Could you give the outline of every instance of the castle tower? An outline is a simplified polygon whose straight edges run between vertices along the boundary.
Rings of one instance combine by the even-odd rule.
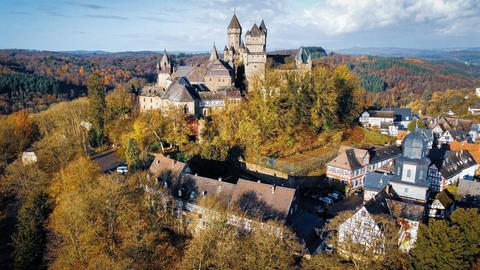
[[[158,87],[167,88],[168,86],[168,79],[173,72],[173,67],[170,60],[166,50],[165,48],[160,64],[157,61],[157,85]]]
[[[267,29],[263,20],[262,21],[260,27],[255,23],[250,30],[246,32],[245,37],[245,44],[242,43],[242,47],[246,47],[242,51],[243,62],[245,69],[245,74],[248,82],[256,76],[263,78],[265,74],[267,58],[266,45],[266,41]]]
[[[219,58],[216,48],[215,44],[214,42],[213,46],[210,56],[209,61],[212,62],[213,62],[219,59]]]
[[[227,29],[228,37],[228,48],[231,49],[233,48],[234,51],[238,51],[239,48],[241,43],[242,28],[235,14],[234,14],[229,24]]]

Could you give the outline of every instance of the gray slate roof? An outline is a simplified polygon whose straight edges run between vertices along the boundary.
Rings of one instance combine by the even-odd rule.
[[[454,176],[459,173],[463,170],[471,167],[477,165],[474,159],[468,151],[453,151],[447,150],[442,160],[437,160],[435,164],[440,171],[444,178],[448,179]]]
[[[367,172],[363,186],[365,190],[370,190],[379,192],[379,191],[383,190],[386,185],[392,180],[394,176],[386,174],[373,172]]]
[[[192,102],[198,99],[198,96],[194,89],[189,82],[185,77],[182,77],[175,82],[171,85],[168,88],[162,97],[162,99],[167,99],[173,102]]]
[[[228,26],[228,29],[242,29],[238,19],[235,14],[234,14]]]
[[[210,65],[207,70],[207,75],[210,76],[228,77],[231,76],[231,68],[228,64],[223,61],[219,59],[218,59]]]
[[[398,156],[402,153],[401,149],[398,146],[392,145],[388,146],[379,148],[374,148],[369,150],[370,159],[370,163],[375,163],[383,161],[394,158]]]
[[[265,34],[257,25],[255,22],[254,24],[249,32],[249,34],[253,37],[259,37]]]

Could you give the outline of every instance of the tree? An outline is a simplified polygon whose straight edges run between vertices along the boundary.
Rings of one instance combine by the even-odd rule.
[[[90,121],[93,127],[90,130],[90,143],[94,146],[102,146],[105,142],[105,123],[106,109],[105,90],[102,81],[101,77],[97,74],[93,74],[89,77],[87,86],[88,88],[89,110]]]
[[[452,213],[450,220],[431,220],[428,225],[421,225],[418,237],[412,255],[412,265],[417,269],[468,269],[473,265],[480,254],[479,244],[480,242],[480,216],[477,209],[465,209],[459,208]]]
[[[424,122],[418,119],[417,120],[411,121],[408,126],[408,130],[410,131],[414,131],[417,127],[420,128],[426,128],[426,126]]]
[[[127,146],[125,155],[130,169],[133,171],[135,171],[141,167],[141,160],[140,156],[141,152],[135,139],[134,138],[130,138],[130,139]]]
[[[27,199],[26,203],[23,203],[18,215],[18,222],[16,226],[16,233],[12,236],[14,247],[14,265],[15,269],[41,269],[45,267],[43,260],[42,261],[46,248],[46,232],[45,227],[47,218],[50,212],[50,205],[48,201],[48,195],[43,192],[38,192]]]
[[[200,220],[194,222],[204,222],[206,225],[194,235],[193,239],[188,243],[182,263],[182,269],[290,269],[294,268],[296,255],[300,252],[301,248],[293,233],[287,228],[275,222],[268,222],[264,224],[251,219],[251,230],[246,230],[229,223],[233,215],[240,220],[245,217],[240,213],[233,209],[225,209],[213,197],[201,200],[200,205],[210,210],[204,214]]]

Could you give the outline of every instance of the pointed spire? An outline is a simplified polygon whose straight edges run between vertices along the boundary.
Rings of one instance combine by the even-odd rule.
[[[260,26],[260,30],[264,31],[262,32],[267,32],[267,29],[263,19],[262,20]]]
[[[209,61],[211,62],[215,61],[219,59],[215,44],[214,42],[213,46],[210,56],[210,57]]]
[[[171,73],[171,66],[168,54],[167,53],[166,49],[164,49],[164,53],[161,60],[160,64],[160,68],[161,72]]]
[[[228,29],[241,29],[241,26],[237,17],[234,12],[234,14],[228,26]]]

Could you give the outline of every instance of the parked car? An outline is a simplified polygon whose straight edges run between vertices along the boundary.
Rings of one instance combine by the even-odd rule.
[[[335,190],[334,190],[330,193],[334,193],[341,197],[343,197],[343,193],[339,191]]]
[[[118,166],[116,170],[118,174],[119,173],[124,174],[128,172],[128,167],[126,166]]]
[[[331,194],[330,192],[327,196],[332,199],[336,201],[340,200],[341,198],[342,197],[338,194],[333,192]]]
[[[319,197],[318,200],[321,201],[327,205],[332,205],[334,202],[331,198],[327,197]]]

